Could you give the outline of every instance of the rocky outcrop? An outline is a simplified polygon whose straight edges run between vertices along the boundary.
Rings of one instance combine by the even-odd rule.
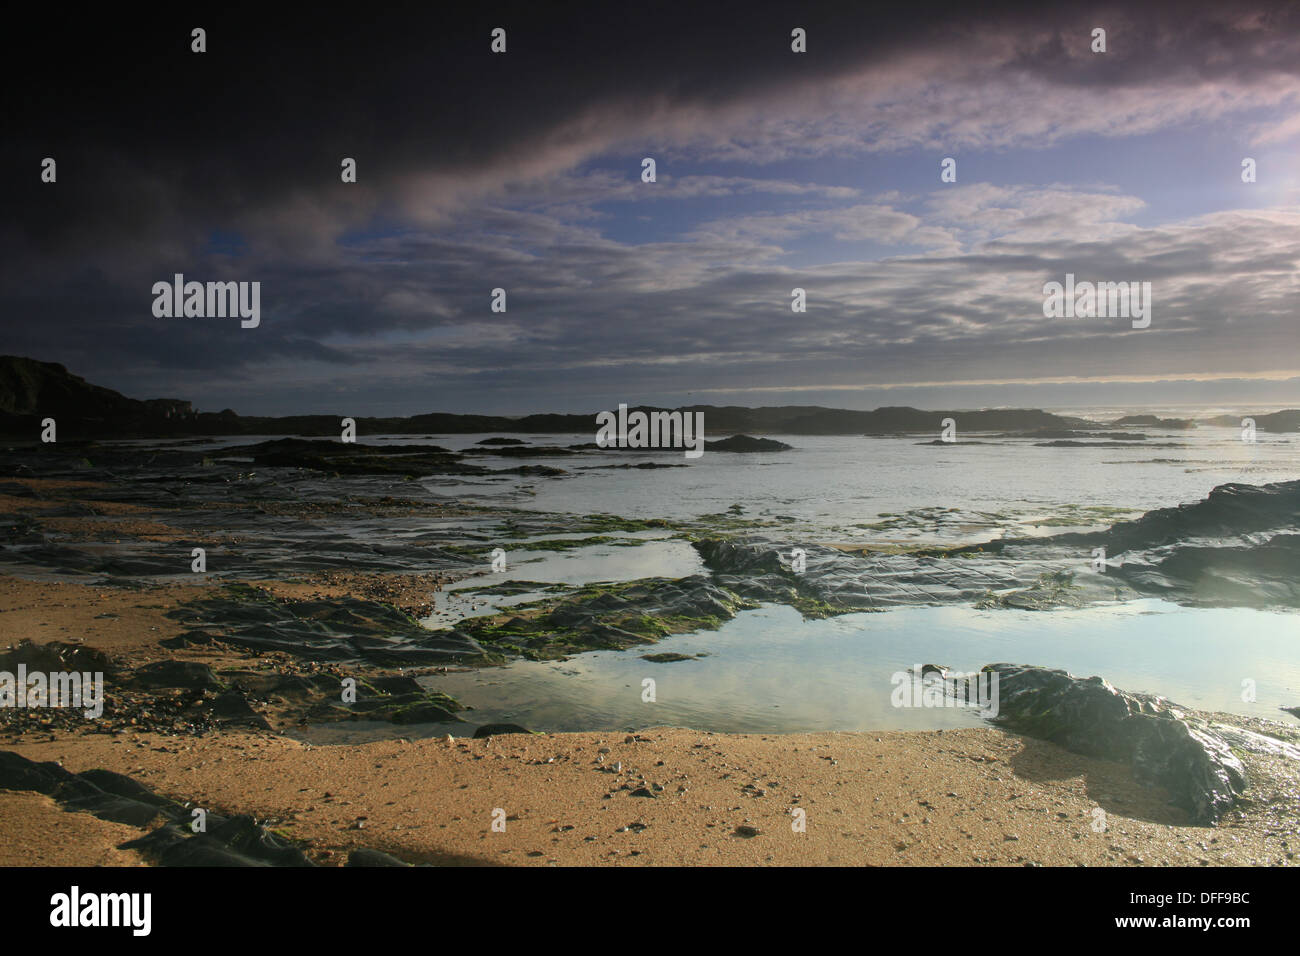
[[[406,445],[372,445],[324,440],[309,440],[287,438],[253,445],[232,447],[223,451],[223,457],[251,458],[254,464],[265,466],[307,468],[340,474],[388,474],[416,477],[433,474],[487,475],[491,470],[481,466],[464,463],[460,455],[438,446]]]
[[[219,636],[220,642],[262,651],[280,651],[317,660],[362,660],[376,664],[406,666],[430,664],[482,664],[491,662],[491,657],[473,638],[454,630],[427,630],[416,620],[387,604],[342,596],[325,599],[279,600],[258,590],[232,584],[219,595],[187,603],[167,614],[190,628],[185,637],[191,642]]]
[[[1206,420],[1206,424],[1240,429],[1243,418],[1252,418],[1258,430],[1268,432],[1291,432],[1300,430],[1300,409],[1286,409],[1271,413],[1260,414],[1226,415],[1216,416]]]
[[[705,441],[705,451],[742,453],[784,451],[791,450],[793,446],[771,439],[756,438],[741,434],[715,441]]]
[[[999,663],[986,666],[982,671],[998,674],[996,723],[1016,731],[1044,739],[1081,754],[1130,764],[1139,782],[1164,787],[1174,803],[1187,811],[1196,824],[1212,825],[1233,807],[1247,785],[1245,769],[1226,741],[1207,725],[1190,719],[1182,708],[1160,697],[1121,692],[1100,677],[1077,678],[1063,670]]]
[[[1075,583],[1086,583],[1094,576],[1126,592],[1156,596],[1184,604],[1226,606],[1300,606],[1300,581],[1295,574],[1300,548],[1300,480],[1259,485],[1233,483],[1217,486],[1201,501],[1150,511],[1135,520],[1119,522],[1103,531],[1021,539],[1008,538],[952,549],[950,555],[982,562],[992,555],[1019,563],[1027,560],[1069,562],[1076,569],[1086,564],[1094,549],[1103,548],[1109,563],[1104,575],[1077,574]]]
[[[693,543],[718,583],[750,599],[799,607],[801,603],[825,613],[925,604],[977,603],[997,597],[1013,602],[1012,596],[999,593],[1019,588],[1030,592],[1017,607],[1078,606],[1086,601],[1114,598],[1114,588],[1098,576],[1062,576],[1059,562],[1032,559],[1019,561],[974,554],[955,560],[942,553],[919,551],[907,553],[853,553],[830,547],[792,542],[786,545],[758,535],[731,539],[705,538]],[[804,552],[804,571],[794,572],[792,557],[795,546]]]
[[[1138,426],[1167,429],[1191,429],[1196,427],[1196,422],[1188,419],[1161,418],[1157,416],[1148,414],[1122,416],[1110,424],[1117,426]]]
[[[1064,543],[1106,547],[1110,556],[1125,551],[1149,549],[1178,542],[1192,542],[1196,539],[1234,539],[1253,533],[1274,530],[1300,530],[1300,480],[1259,485],[1230,483],[1215,487],[1203,500],[1169,508],[1155,509],[1134,520],[1118,522],[1106,531],[1087,534],[1064,534],[1038,540],[1045,545]],[[986,550],[1013,543],[1009,540],[986,545]]]
[[[169,735],[201,735],[220,729],[251,727],[268,730],[344,721],[384,721],[399,725],[461,723],[462,704],[446,694],[428,690],[408,674],[391,674],[349,659],[335,663],[288,661],[258,666],[214,669],[205,662],[173,660],[151,661],[132,668],[124,662],[115,662],[94,648],[57,642],[44,645],[23,641],[0,655],[0,670],[15,674],[22,665],[28,673],[70,671],[105,675],[101,688],[83,698],[84,706],[32,707],[0,707],[0,728],[9,733],[83,732],[92,726],[105,733],[148,732]],[[200,644],[219,654],[237,643],[192,632],[160,641],[168,650]]]
[[[110,389],[94,385],[71,373],[62,365],[13,356],[0,356],[0,434],[24,436],[34,441],[39,435],[43,418],[55,418],[61,438],[100,437],[129,432],[143,434],[173,434],[194,424],[194,413],[189,402],[173,399],[134,400]]]
[[[1214,488],[1203,501],[1148,512],[1136,520],[1118,522],[1106,531],[1027,538],[1006,538],[952,548],[919,547],[899,552],[854,551],[758,535],[702,538],[693,543],[718,584],[755,601],[792,604],[807,599],[841,611],[901,605],[971,603],[979,607],[1046,609],[1153,596],[1189,605],[1276,607],[1300,607],[1300,480],[1259,486],[1229,484]],[[1094,549],[1104,549],[1108,563],[1103,574],[1092,570]],[[794,549],[803,551],[804,570],[793,571]]]
[[[518,724],[510,723],[492,723],[478,727],[473,735],[473,739],[482,739],[505,735],[531,734],[532,732]]]
[[[480,645],[506,654],[538,660],[556,659],[594,649],[624,649],[653,643],[667,635],[716,628],[742,610],[758,606],[702,574],[676,579],[650,578],[618,583],[604,583],[581,586],[568,593],[512,606],[504,613],[461,619],[456,629],[473,638]]]

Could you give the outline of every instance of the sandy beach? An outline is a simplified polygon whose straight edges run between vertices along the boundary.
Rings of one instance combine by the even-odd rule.
[[[283,738],[237,734],[191,739],[145,735],[99,736],[5,745],[31,760],[56,760],[74,772],[103,767],[127,774],[165,795],[224,812],[250,813],[279,833],[305,842],[318,863],[341,863],[352,848],[380,849],[411,863],[447,865],[1161,865],[1292,865],[1298,838],[1263,807],[1217,828],[1186,826],[1183,816],[1119,765],[1083,758],[1048,744],[995,731],[757,736],[704,734],[682,729],[653,729],[635,735],[577,734],[386,742],[354,746],[314,747]],[[0,802],[0,839],[8,849],[5,864],[19,864],[25,841],[58,822],[49,804],[6,792]],[[70,813],[80,826],[53,843],[69,849],[47,863],[109,862],[130,829]],[[806,832],[795,832],[793,809],[805,810]],[[493,812],[504,810],[505,832],[493,832]],[[1096,828],[1097,807],[1104,811],[1105,829]]]
[[[132,732],[129,724],[101,733],[89,727],[30,730],[0,738],[0,747],[36,761],[56,761],[74,773],[101,767],[132,777],[165,797],[223,813],[249,813],[275,832],[304,844],[316,862],[338,865],[356,848],[380,849],[408,862],[447,865],[1292,865],[1297,844],[1294,827],[1277,815],[1294,807],[1261,797],[1218,827],[1194,827],[1159,791],[1136,783],[1128,766],[1070,753],[1053,744],[993,729],[916,732],[731,735],[662,727],[635,733],[507,734],[489,739],[406,738],[359,745],[315,746],[277,734],[225,730],[199,736]],[[0,579],[0,624],[6,634],[34,633],[50,641],[84,633],[86,642],[137,663],[166,658],[248,663],[255,655],[233,649],[164,651],[156,642],[175,634],[164,610],[199,586],[168,586],[141,591],[5,578]],[[141,856],[115,847],[147,831],[60,809],[48,796],[0,792],[1,863],[140,865]],[[1273,788],[1284,793],[1286,767],[1272,767]],[[493,829],[494,811],[504,811],[504,833]]]

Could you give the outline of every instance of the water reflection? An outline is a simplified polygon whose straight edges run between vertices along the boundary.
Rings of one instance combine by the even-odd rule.
[[[916,664],[939,663],[964,672],[997,660],[1060,667],[1080,675],[1098,674],[1125,690],[1158,693],[1191,707],[1245,714],[1294,723],[1278,706],[1300,704],[1299,618],[1292,614],[1243,609],[1192,609],[1146,599],[1118,606],[1049,612],[920,607],[810,621],[788,607],[775,606],[744,613],[717,631],[672,637],[644,650],[703,656],[663,665],[642,660],[637,652],[596,651],[561,662],[517,662],[504,667],[424,678],[431,688],[447,692],[476,709],[464,715],[471,723],[435,729],[461,735],[486,722],[511,721],[542,731],[630,730],[669,725],[721,732],[753,733],[945,728],[980,725],[976,713],[958,708],[893,708],[891,676]],[[394,727],[353,727],[311,732],[318,741],[345,734],[353,739],[397,735]],[[655,703],[642,702],[644,678],[655,680]],[[1255,681],[1255,702],[1242,701],[1244,680]]]

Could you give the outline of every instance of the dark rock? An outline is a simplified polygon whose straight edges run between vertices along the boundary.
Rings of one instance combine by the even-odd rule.
[[[1138,426],[1155,427],[1167,429],[1191,429],[1196,427],[1195,421],[1183,419],[1164,419],[1153,415],[1143,414],[1125,416],[1116,420],[1110,424],[1121,426]],[[1239,419],[1233,424],[1240,425]]]
[[[1135,777],[1145,784],[1165,787],[1176,804],[1188,811],[1198,825],[1213,825],[1233,806],[1246,787],[1245,769],[1225,741],[1207,726],[1193,726],[1179,707],[1162,698],[1121,692],[1099,677],[1077,678],[1062,670],[997,663],[983,669],[998,675],[996,722],[1011,729],[1048,740],[1081,754],[1132,764]]]
[[[788,604],[813,615],[901,605],[964,603],[993,608],[1049,609],[1152,595],[1190,605],[1300,607],[1300,580],[1295,573],[1300,554],[1300,480],[1259,486],[1231,484],[1214,488],[1204,500],[1179,507],[1154,510],[1133,521],[1120,521],[1105,531],[1026,538],[1006,538],[944,549],[919,547],[901,553],[863,552],[799,543],[806,556],[806,569],[796,574],[790,566],[794,542],[753,535],[734,538],[706,538],[693,542],[717,584],[749,600]],[[1104,548],[1110,563],[1104,573],[1092,573],[1088,563],[1095,548]]]
[[[773,439],[755,438],[748,435],[739,434],[725,439],[705,442],[705,451],[742,453],[757,452],[767,452],[792,450],[792,446]]]
[[[120,775],[102,770],[89,771],[75,776],[54,762],[36,763],[11,752],[0,752],[0,789],[38,792],[53,797],[67,809],[88,812],[99,818],[135,826],[147,826],[162,813],[171,813],[180,808],[168,800],[155,796],[145,788]]]
[[[152,825],[163,811],[157,804],[144,802],[124,797],[103,794],[63,800],[64,809],[72,811],[85,811],[100,819],[141,828]]]
[[[415,678],[402,675],[371,677],[367,679],[367,683],[383,693],[396,695],[405,694],[424,694],[424,689]]]
[[[84,645],[55,641],[39,644],[24,638],[9,650],[0,650],[0,670],[14,672],[21,663],[30,670],[76,672],[102,672],[107,678],[117,674],[117,668],[109,657],[101,651]]]
[[[54,762],[36,763],[12,752],[0,751],[0,790],[33,791],[51,796],[70,812],[88,812],[99,818],[141,827],[149,825],[161,815],[167,822],[140,838],[123,843],[120,848],[137,849],[161,866],[247,867],[251,866],[314,867],[302,849],[243,814],[228,817],[208,812],[206,832],[194,834],[191,829],[192,811],[155,793],[131,778],[99,768],[74,775]],[[349,856],[349,866],[406,866],[403,862],[381,851],[357,849]]]
[[[1300,409],[1287,409],[1271,413],[1243,416],[1225,415],[1213,417],[1207,420],[1207,424],[1217,425],[1236,429],[1241,427],[1242,417],[1250,417],[1254,419],[1258,430],[1269,432],[1292,432],[1300,430]]]
[[[245,815],[226,817],[208,813],[206,832],[193,834],[187,823],[170,823],[140,838],[122,844],[122,848],[134,848],[155,859],[160,866],[244,867],[253,866],[302,867],[315,866],[301,850],[257,824],[252,817]]]
[[[526,465],[515,468],[494,470],[492,474],[516,474],[522,476],[549,477],[556,477],[568,474],[562,469],[551,466],[537,465]]]
[[[235,690],[230,690],[220,694],[210,702],[207,708],[209,715],[227,725],[249,725],[262,729],[271,729],[267,720],[250,705],[242,693]]]
[[[529,730],[519,725],[511,723],[493,723],[478,727],[473,735],[474,739],[481,739],[499,735],[520,734],[532,734]]]
[[[1149,549],[1182,542],[1195,538],[1230,538],[1262,531],[1300,528],[1300,480],[1259,485],[1232,483],[1214,487],[1204,500],[1169,508],[1155,509],[1134,520],[1118,522],[1107,531],[1081,534],[1071,533],[1033,540],[1034,545],[1045,546],[1067,543],[1090,547],[1106,546],[1108,555],[1117,555],[1122,552]],[[983,544],[984,551],[993,551],[1026,543],[1012,538]]]
[[[77,782],[77,777],[55,762],[36,763],[13,752],[0,751],[0,789],[18,791],[33,791],[52,796]],[[79,795],[96,792],[92,784],[86,782]]]
[[[486,468],[461,462],[461,456],[445,448],[431,445],[392,445],[380,446],[334,440],[316,440],[285,438],[244,446],[236,446],[224,450],[223,455],[252,458],[254,464],[275,467],[307,468],[340,474],[393,474],[415,477],[431,474],[457,474],[480,475],[490,473]]]
[[[665,463],[649,461],[649,462],[628,463],[592,466],[582,466],[577,470],[652,470],[656,469],[689,467],[689,465],[681,463]]]
[[[76,775],[81,779],[90,783],[106,793],[130,799],[156,807],[169,809],[175,812],[180,812],[182,808],[173,801],[155,794],[146,786],[122,774],[104,769],[91,769]]]
[[[167,613],[169,617],[202,629],[220,629],[223,643],[260,650],[280,651],[317,660],[366,660],[380,665],[399,666],[438,663],[488,663],[488,655],[474,639],[457,630],[429,631],[408,615],[387,604],[349,597],[280,601],[260,591],[233,584],[218,595],[191,602]]]
[[[138,686],[148,688],[180,688],[194,690],[202,690],[221,687],[221,683],[212,672],[209,666],[200,662],[171,660],[147,664],[135,670],[130,676],[129,681]]]
[[[299,675],[292,674],[282,676],[273,689],[274,693],[287,697],[294,697],[311,696],[318,690],[317,686],[311,681]],[[337,687],[337,683],[331,679],[329,689],[333,690]]]

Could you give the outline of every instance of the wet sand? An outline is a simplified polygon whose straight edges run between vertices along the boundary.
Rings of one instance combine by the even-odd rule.
[[[28,637],[39,644],[54,641],[80,642],[114,655],[123,654],[133,659],[148,660],[171,656],[157,642],[180,634],[185,629],[165,613],[214,589],[211,585],[161,585],[140,590],[68,582],[27,580],[11,575],[0,575],[0,632],[6,644]]]

